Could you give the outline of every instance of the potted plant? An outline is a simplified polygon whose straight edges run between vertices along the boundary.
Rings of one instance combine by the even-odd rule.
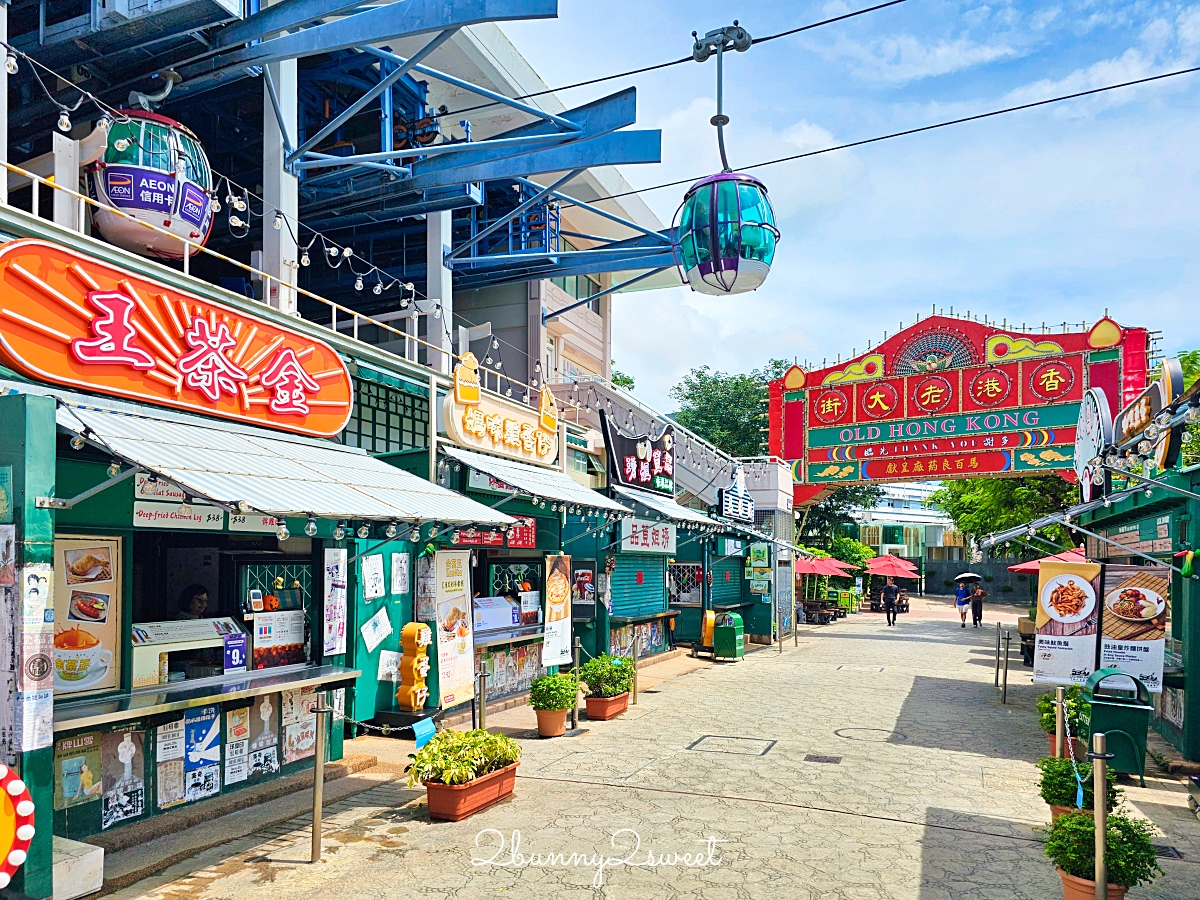
[[[1051,756],[1055,754],[1056,711],[1055,706],[1055,694],[1046,692],[1038,698],[1037,703],[1041,726],[1048,736]],[[1083,702],[1080,685],[1074,684],[1068,687],[1065,694],[1065,715],[1069,733],[1074,736],[1078,734],[1079,725]],[[1080,746],[1077,738],[1072,737],[1073,747],[1070,748],[1077,760],[1083,758],[1086,750]]]
[[[556,737],[565,734],[567,712],[577,704],[579,683],[571,674],[542,675],[532,682],[529,701],[537,716],[538,732],[541,737]]]
[[[1065,758],[1047,757],[1039,760],[1038,764],[1041,774],[1039,781],[1039,790],[1044,801],[1050,806],[1053,821],[1060,816],[1074,811],[1078,787],[1071,759]],[[1080,779],[1083,784],[1083,811],[1092,812],[1094,805],[1094,790],[1091,763],[1077,763]],[[1119,802],[1122,792],[1116,785],[1116,774],[1111,768],[1106,771],[1107,781],[1107,809],[1113,810]]]
[[[459,821],[510,796],[515,787],[515,774],[521,752],[519,744],[511,738],[480,729],[464,732],[449,729],[438,732],[417,754],[410,754],[412,762],[408,768],[408,785],[412,787],[420,783],[426,786],[430,818]]]
[[[1095,853],[1095,822],[1092,813],[1080,811],[1061,816],[1048,827],[1041,829],[1046,836],[1045,854],[1055,863],[1062,880],[1064,900],[1094,900],[1096,888],[1094,877]],[[1148,821],[1129,817],[1118,813],[1107,817],[1105,855],[1109,900],[1123,900],[1128,888],[1153,881],[1163,871],[1158,864],[1151,839],[1152,827]]]
[[[586,684],[587,690],[586,706],[588,718],[594,720],[607,720],[613,718],[626,710],[628,706],[628,693],[632,687],[634,672],[634,663],[632,659],[601,654],[585,663],[579,670],[580,680]]]

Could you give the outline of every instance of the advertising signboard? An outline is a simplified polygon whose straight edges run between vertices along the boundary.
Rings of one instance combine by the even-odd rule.
[[[1039,576],[1033,682],[1038,683],[1083,684],[1096,668],[1096,640],[1099,629],[1100,607],[1099,603],[1101,566],[1095,563],[1041,562]]]

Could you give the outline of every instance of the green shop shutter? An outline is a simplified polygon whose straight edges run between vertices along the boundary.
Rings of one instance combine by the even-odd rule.
[[[666,611],[665,562],[664,557],[621,554],[617,556],[617,567],[613,573],[611,586],[612,592],[612,616],[641,616]],[[643,576],[638,584],[638,572]]]
[[[713,579],[711,591],[712,602],[719,604],[738,603],[742,598],[742,584],[745,559],[741,557],[729,557],[715,561],[712,566],[712,573]]]

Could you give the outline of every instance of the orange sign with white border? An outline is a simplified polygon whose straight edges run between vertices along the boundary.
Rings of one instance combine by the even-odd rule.
[[[281,430],[322,437],[337,436],[349,419],[353,398],[351,378],[345,363],[328,344],[53,244],[35,240],[19,240],[0,246],[0,360],[15,370],[37,380]]]

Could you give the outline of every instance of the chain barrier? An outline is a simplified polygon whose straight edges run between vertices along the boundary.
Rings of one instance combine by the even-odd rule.
[[[1076,802],[1077,809],[1083,809],[1084,797],[1084,788],[1082,779],[1079,772],[1074,750],[1074,737],[1071,732],[1068,711],[1068,702],[1065,696],[1062,702],[1062,718],[1065,735],[1064,744],[1064,751],[1070,760],[1077,785]],[[1055,703],[1059,704],[1056,698]]]

